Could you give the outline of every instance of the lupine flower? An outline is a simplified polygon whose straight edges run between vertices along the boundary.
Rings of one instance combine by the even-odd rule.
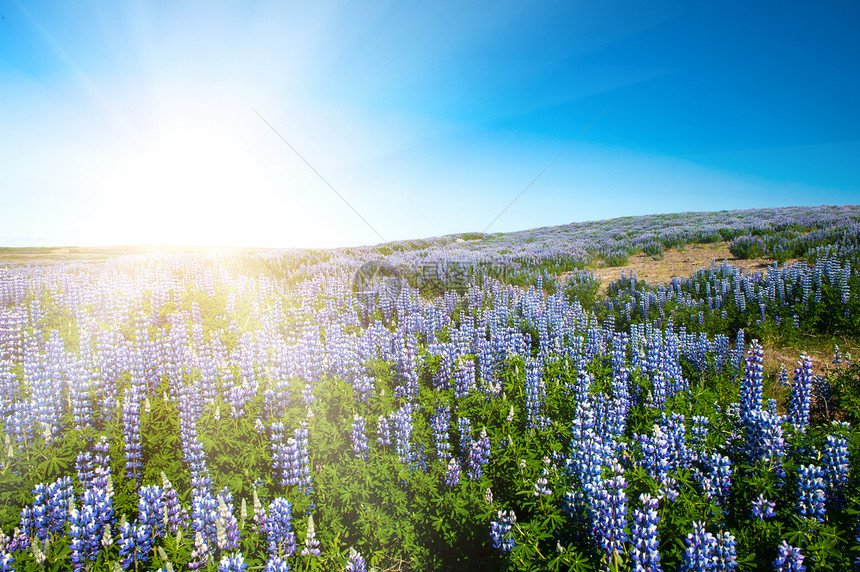
[[[353,450],[357,458],[366,460],[368,448],[367,437],[365,431],[365,423],[363,418],[355,413],[351,434]]]
[[[849,461],[849,452],[847,440],[844,436],[838,435],[828,435],[823,453],[824,473],[831,496],[836,502],[841,502],[844,487],[847,484],[850,470]]]
[[[123,426],[123,436],[125,444],[126,462],[126,467],[132,478],[139,479],[142,466],[141,437],[140,430],[140,397],[136,387],[133,383],[123,400],[122,412]]]
[[[623,476],[621,466],[615,463],[610,467],[614,475],[606,479],[602,479],[595,498],[593,500],[592,517],[595,534],[608,564],[620,563],[624,553],[624,546],[627,540],[625,529],[627,525],[627,498],[625,490],[627,483]]]
[[[176,490],[166,476],[164,472],[161,473],[162,481],[162,499],[166,518],[168,523],[167,527],[170,533],[175,534],[183,527],[185,526],[188,516],[186,509],[180,505]]]
[[[222,557],[218,567],[218,572],[244,572],[247,568],[242,553],[237,551],[231,555],[226,555]]]
[[[489,462],[490,454],[490,441],[485,428],[482,428],[481,437],[478,441],[473,441],[469,450],[469,455],[466,461],[467,477],[472,481],[480,479],[483,473],[483,467]]]
[[[721,455],[718,453],[713,453],[707,460],[706,469],[704,473],[697,470],[696,473],[697,479],[701,485],[705,494],[710,498],[721,504],[723,503],[730,493],[731,487],[731,477],[732,469],[729,458]]]
[[[498,520],[492,521],[490,534],[494,548],[500,549],[503,553],[512,551],[515,545],[512,532],[513,525],[516,521],[516,516],[513,511],[501,510],[498,513]]]
[[[809,416],[812,393],[812,388],[814,376],[812,370],[812,363],[810,358],[805,354],[801,354],[801,361],[797,363],[799,367],[795,369],[794,380],[789,398],[788,411],[788,417],[790,422],[797,427],[803,430],[809,425]]]
[[[212,556],[208,545],[200,531],[198,530],[195,535],[194,547],[191,552],[190,559],[188,566],[190,570],[197,570],[206,567],[208,563],[212,561]]]
[[[378,422],[377,429],[378,435],[377,442],[382,445],[391,445],[390,427],[388,421],[384,415],[380,415],[378,418]]]
[[[432,418],[431,425],[433,432],[435,452],[438,459],[443,461],[450,458],[450,449],[449,434],[448,430],[450,422],[450,407],[438,407],[435,412]]]
[[[751,516],[763,521],[767,518],[771,518],[775,516],[775,502],[766,500],[763,494],[760,494],[756,499],[752,501],[751,510]]]
[[[715,570],[721,571],[730,572],[736,569],[738,565],[736,558],[736,547],[737,543],[735,538],[729,531],[723,531],[717,534],[715,551],[716,561]]]
[[[683,556],[681,571],[702,572],[714,569],[716,564],[716,549],[717,541],[712,534],[706,531],[703,522],[699,521],[693,521],[693,533],[688,533],[685,542],[686,547]]]
[[[305,547],[301,550],[301,555],[306,556],[320,556],[320,551],[318,547],[320,543],[316,538],[314,525],[313,516],[309,514],[305,542]]]
[[[350,547],[349,552],[349,559],[344,569],[344,572],[367,572],[366,564],[365,560],[360,553],[356,551],[353,547]]]
[[[0,572],[14,572],[12,565],[15,562],[15,558],[9,553],[5,551],[0,551]]]
[[[798,548],[791,546],[784,539],[778,547],[778,553],[773,565],[774,572],[805,572],[806,568],[803,563],[804,557]]]
[[[278,556],[272,556],[267,560],[266,567],[264,568],[264,572],[290,572],[290,567],[286,560]]]
[[[740,391],[740,417],[745,420],[752,411],[760,410],[762,406],[763,376],[763,349],[757,340],[752,340],[748,354],[744,378],[741,384]]]
[[[447,486],[454,487],[458,485],[460,481],[460,475],[461,469],[457,459],[452,457],[449,461],[446,471],[444,481]]]
[[[633,509],[633,521],[631,525],[631,542],[633,546],[630,550],[633,572],[661,572],[658,532],[657,527],[660,520],[658,513],[658,500],[643,492],[639,497],[642,504],[642,508]]]
[[[533,496],[538,497],[541,495],[552,496],[552,491],[548,487],[548,481],[546,477],[548,473],[547,469],[543,469],[542,476],[537,479],[534,486]]]
[[[219,532],[217,540],[218,547],[221,552],[238,549],[240,535],[238,526],[238,522],[233,513],[232,502],[228,506],[228,501],[222,493],[217,496],[218,506],[218,515],[216,521],[216,528]]]
[[[809,465],[801,465],[798,469],[798,496],[797,509],[801,516],[814,518],[820,522],[824,522],[825,510],[825,490],[824,472],[821,467],[811,464]]]
[[[395,450],[400,462],[409,465],[415,461],[415,453],[412,446],[411,440],[413,429],[412,417],[415,409],[414,403],[408,402],[403,405],[391,415],[391,423],[393,427]]]
[[[296,549],[296,540],[292,528],[292,504],[284,498],[279,497],[274,499],[269,507],[268,515],[263,528],[267,536],[267,549],[270,557],[278,556],[286,558],[292,555]]]

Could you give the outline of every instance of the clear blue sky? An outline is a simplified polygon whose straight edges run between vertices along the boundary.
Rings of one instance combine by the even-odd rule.
[[[287,247],[352,245],[483,230],[582,130],[594,123],[488,230],[493,232],[649,213],[860,202],[860,2],[563,2],[251,2],[68,2],[0,1],[0,245],[196,244]],[[259,118],[257,111],[376,229],[372,230]]]

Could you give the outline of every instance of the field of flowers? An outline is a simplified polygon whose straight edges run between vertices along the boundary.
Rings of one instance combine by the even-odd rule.
[[[210,571],[363,570],[847,570],[860,567],[860,476],[856,468],[860,451],[860,365],[834,345],[832,363],[817,367],[803,353],[795,370],[765,371],[762,348],[860,342],[860,207],[820,207],[636,217],[501,235],[473,234],[329,251],[271,251],[243,254],[124,257],[105,261],[0,267],[0,570],[199,570]],[[593,268],[622,264],[634,253],[727,241],[735,258],[766,257],[775,263],[765,272],[746,274],[725,260],[665,284],[647,284],[625,274],[601,294]]]

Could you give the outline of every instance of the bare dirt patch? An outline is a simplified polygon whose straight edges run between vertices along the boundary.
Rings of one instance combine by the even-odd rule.
[[[701,268],[710,267],[712,262],[719,263],[726,261],[742,269],[745,274],[756,272],[765,272],[767,267],[773,265],[773,260],[764,258],[748,259],[742,260],[736,258],[730,253],[727,242],[711,244],[691,244],[680,249],[674,248],[666,250],[660,258],[641,253],[631,256],[627,265],[614,267],[605,267],[594,269],[594,276],[601,279],[600,293],[605,293],[609,283],[620,278],[623,271],[628,278],[634,272],[638,280],[654,284],[667,283],[674,277],[687,278]]]

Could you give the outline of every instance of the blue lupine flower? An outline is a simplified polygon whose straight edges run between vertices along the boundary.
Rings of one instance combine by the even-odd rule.
[[[498,520],[491,521],[491,527],[490,534],[494,548],[500,549],[503,553],[512,551],[515,545],[512,532],[513,525],[516,521],[516,516],[513,511],[501,510],[498,513]]]
[[[799,367],[795,369],[794,380],[789,398],[788,411],[788,419],[794,426],[800,429],[805,430],[809,423],[809,415],[812,396],[812,387],[814,378],[811,359],[805,354],[801,354],[801,361],[797,363]]]
[[[170,533],[175,534],[187,524],[188,516],[186,509],[180,505],[177,492],[171,483],[167,478],[164,472],[161,473],[162,481],[162,500],[168,523],[167,528]]]
[[[247,568],[242,553],[237,551],[231,555],[224,555],[221,560],[218,567],[218,572],[244,572]]]
[[[238,548],[240,537],[238,522],[233,513],[233,508],[230,497],[222,493],[217,494],[218,512],[216,521],[217,539],[218,548],[223,552]]]
[[[784,540],[778,547],[778,553],[773,565],[774,572],[805,572],[806,568],[803,563],[804,557],[799,548],[793,547]]]
[[[740,392],[740,415],[742,419],[746,419],[751,412],[761,409],[763,401],[763,349],[756,339],[751,341],[744,378],[741,383]]]
[[[807,465],[801,465],[798,469],[798,494],[797,509],[801,516],[814,518],[820,522],[824,522],[825,510],[825,499],[826,501],[825,489],[824,472],[821,467],[811,464]]]
[[[367,572],[366,563],[362,555],[350,546],[349,555],[349,559],[344,569],[344,572]]]
[[[693,572],[703,572],[716,569],[716,549],[717,541],[712,534],[706,531],[703,522],[699,521],[693,521],[693,533],[688,533],[685,542],[686,547],[683,556],[682,566],[679,570]]]
[[[661,572],[658,532],[658,524],[660,520],[658,513],[658,499],[651,497],[648,493],[644,493],[639,496],[643,508],[633,509],[633,521],[631,525],[631,544],[630,555],[634,572]]]
[[[483,473],[483,467],[489,462],[491,451],[490,441],[485,428],[482,428],[480,439],[472,441],[469,451],[469,455],[466,461],[466,472],[469,480],[476,480],[480,479]]]
[[[627,525],[627,497],[625,491],[627,483],[618,464],[614,463],[611,468],[615,475],[606,479],[602,479],[595,499],[593,499],[592,517],[595,534],[608,564],[620,563],[624,552],[624,546],[627,540],[625,529]]]
[[[450,408],[446,406],[436,408],[436,410],[431,421],[431,425],[433,432],[435,452],[438,459],[443,461],[449,459],[451,455],[450,450],[451,446],[449,440]]]
[[[139,479],[142,466],[141,438],[140,427],[140,395],[136,384],[132,384],[124,398],[122,407],[123,437],[125,445],[126,467],[132,478]]]
[[[292,528],[292,505],[286,498],[278,497],[271,502],[266,520],[263,528],[267,536],[267,549],[270,557],[278,556],[286,558],[292,555],[296,549],[296,540]]]
[[[828,435],[823,453],[824,473],[831,496],[837,503],[841,503],[844,488],[848,481],[850,469],[849,462],[849,452],[847,439],[843,436],[839,435]]]
[[[364,418],[355,413],[351,433],[352,445],[356,458],[361,459],[366,459],[368,449],[367,436],[365,430],[365,423]]]
[[[264,572],[289,572],[291,568],[290,567],[286,560],[278,556],[272,556],[267,560],[266,567],[264,568]]]
[[[730,572],[736,569],[738,565],[736,557],[736,547],[737,543],[734,535],[727,531],[724,531],[717,534],[716,539],[715,555],[716,557],[715,570]]]
[[[449,461],[446,471],[444,481],[447,486],[454,487],[458,485],[460,481],[460,477],[461,469],[457,459],[452,457]]]
[[[384,414],[378,417],[378,422],[377,429],[378,435],[377,442],[383,446],[391,444],[390,427],[389,423]]]
[[[751,508],[751,515],[753,518],[757,518],[762,521],[767,518],[771,518],[775,516],[775,502],[766,500],[763,494],[760,494],[756,499],[752,501]]]
[[[731,478],[732,468],[729,458],[718,453],[713,453],[707,460],[706,469],[704,473],[700,473],[697,469],[696,474],[705,494],[719,504],[723,504],[729,495],[731,488]]]

